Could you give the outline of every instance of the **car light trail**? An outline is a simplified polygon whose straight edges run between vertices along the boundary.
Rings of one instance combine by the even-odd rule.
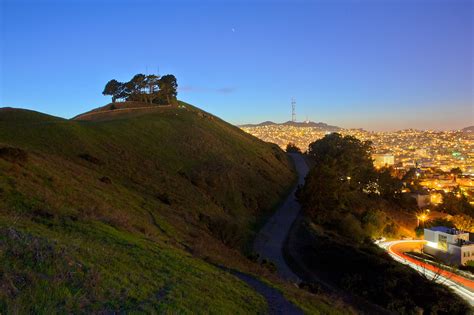
[[[434,281],[446,286],[450,288],[457,294],[465,300],[472,306],[474,306],[474,292],[465,287],[461,284],[456,282],[449,276],[450,272],[434,272],[427,267],[431,265],[420,262],[413,259],[407,259],[407,257],[401,255],[393,250],[392,246],[403,243],[412,243],[417,241],[408,240],[406,241],[395,241],[379,243],[378,245],[382,248],[386,250],[393,259],[401,263],[409,266],[425,276],[429,279],[434,279]],[[470,286],[472,286],[473,281],[467,279],[466,283]]]

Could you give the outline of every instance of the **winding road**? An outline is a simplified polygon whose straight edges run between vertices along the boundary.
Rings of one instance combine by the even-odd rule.
[[[301,208],[295,197],[295,193],[298,186],[304,184],[305,177],[309,171],[309,169],[302,155],[294,153],[289,154],[293,161],[298,175],[298,181],[296,185],[285,201],[268,221],[260,231],[257,236],[254,243],[254,251],[260,255],[260,257],[272,262],[276,265],[278,273],[284,279],[296,283],[300,282],[299,278],[290,268],[285,261],[282,250],[289,231],[292,225],[299,213]]]
[[[379,246],[383,248],[396,260],[411,267],[431,279],[435,279],[436,282],[450,287],[453,291],[472,305],[474,307],[474,281],[467,279],[447,270],[443,270],[434,266],[418,260],[405,254],[408,251],[418,249],[424,244],[424,241],[402,240],[400,241],[393,241],[380,243]]]

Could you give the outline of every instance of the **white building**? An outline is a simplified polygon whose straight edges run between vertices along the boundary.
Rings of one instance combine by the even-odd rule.
[[[424,228],[424,238],[427,242],[423,247],[424,252],[441,259],[450,264],[464,265],[469,261],[474,261],[474,243],[469,241],[469,233],[460,231],[454,228],[450,228],[442,226],[436,226],[438,227]]]

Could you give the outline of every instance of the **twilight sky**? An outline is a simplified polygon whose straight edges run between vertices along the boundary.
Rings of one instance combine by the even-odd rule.
[[[343,127],[360,127],[371,130],[389,130],[407,128],[456,129],[474,124],[474,0],[412,0],[218,1],[66,0],[62,1],[0,0],[0,106],[23,107],[67,118],[110,102],[101,93],[108,79],[129,80],[135,73],[155,72],[158,67],[160,74],[172,73],[178,78],[179,98],[236,124],[271,120],[280,122],[291,119],[290,97],[296,98],[298,120],[322,121]]]

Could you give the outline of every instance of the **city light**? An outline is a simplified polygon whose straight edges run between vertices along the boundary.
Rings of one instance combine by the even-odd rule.
[[[376,170],[385,167],[392,167],[394,171],[400,177],[411,169],[415,168],[414,177],[419,187],[430,195],[430,201],[432,205],[441,204],[446,194],[454,191],[458,186],[462,192],[455,197],[460,198],[464,195],[470,203],[474,203],[474,133],[470,134],[457,131],[426,131],[409,129],[391,132],[375,132],[358,129],[342,129],[335,131],[328,131],[323,128],[305,125],[299,126],[280,124],[272,124],[270,125],[249,125],[240,127],[245,131],[267,142],[275,143],[284,149],[289,142],[295,143],[303,152],[307,150],[309,144],[332,132],[337,132],[344,136],[352,136],[362,141],[370,141],[374,149],[372,156]],[[411,187],[402,187],[402,193],[414,193]],[[462,173],[454,176],[452,171],[459,168]],[[345,179],[350,181],[349,175]],[[409,181],[413,186],[415,182]]]
[[[420,220],[421,222],[424,227],[425,222],[430,219],[428,213],[429,215],[430,210],[425,210],[425,211],[416,215],[418,222],[417,221],[417,226],[420,226]]]

